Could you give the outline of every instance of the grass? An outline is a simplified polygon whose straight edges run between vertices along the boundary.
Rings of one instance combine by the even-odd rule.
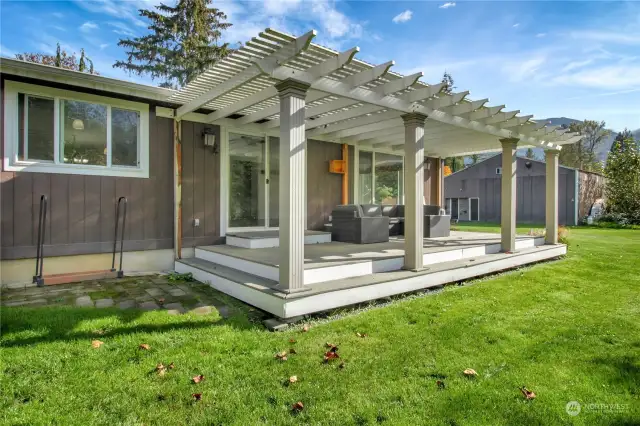
[[[6,308],[2,310],[0,423],[5,424],[107,424],[191,424],[270,424],[444,424],[448,425],[507,424],[639,424],[640,416],[640,232],[631,230],[571,229],[569,255],[563,260],[533,266],[461,286],[451,286],[429,296],[405,298],[386,307],[369,309],[336,320],[314,323],[306,334],[298,326],[281,333],[269,333],[241,313],[227,320],[211,316],[170,316],[165,313],[58,307],[34,309]],[[336,343],[345,366],[322,363],[326,342]],[[580,401],[583,412],[571,418],[564,409],[568,401]],[[273,354],[294,347],[297,353],[284,362],[275,360]],[[158,363],[174,362],[176,367],[160,377],[154,370]],[[538,395],[528,402],[518,390],[523,385]],[[464,377],[461,371],[471,367],[479,373],[475,380]],[[299,400],[305,408],[296,415],[290,407]],[[203,373],[205,381],[193,385],[191,377]],[[298,376],[298,383],[283,385],[292,374]],[[90,344],[95,338],[105,343],[96,350]],[[137,349],[142,342],[152,346],[148,351]],[[202,393],[201,401],[194,402],[193,393]],[[437,387],[437,380],[444,382],[444,390]],[[493,227],[481,226],[483,231],[497,230]]]

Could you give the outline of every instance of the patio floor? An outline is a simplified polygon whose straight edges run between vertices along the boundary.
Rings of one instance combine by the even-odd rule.
[[[165,310],[169,314],[180,314],[189,312],[195,314],[204,315],[217,311],[221,317],[226,318],[234,312],[233,303],[243,303],[233,299],[231,303],[229,297],[204,284],[195,281],[189,282],[171,282],[166,275],[155,275],[151,276],[126,277],[122,279],[110,279],[40,287],[30,286],[15,288],[3,288],[0,297],[2,307],[22,307],[65,306],[152,310]]]

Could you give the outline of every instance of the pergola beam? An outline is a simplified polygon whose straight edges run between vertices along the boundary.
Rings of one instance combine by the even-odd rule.
[[[234,76],[219,84],[187,103],[183,105],[176,110],[176,119],[179,119],[187,113],[192,112],[216,98],[253,79],[260,75],[273,72],[276,67],[292,58],[308,48],[312,40],[317,34],[315,30],[312,30],[290,42],[265,58],[257,61],[253,64]]]

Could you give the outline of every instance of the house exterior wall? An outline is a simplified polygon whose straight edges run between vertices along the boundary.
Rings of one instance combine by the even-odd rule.
[[[310,230],[323,230],[324,224],[329,222],[329,217],[334,207],[341,204],[342,184],[342,174],[329,173],[329,166],[330,160],[337,160],[342,158],[342,145],[340,144],[313,140],[308,140],[307,145],[307,228]]]
[[[148,179],[115,177],[24,172],[0,172],[0,205],[1,215],[0,222],[1,256],[3,260],[30,258],[35,258],[38,227],[39,201],[42,194],[48,195],[48,208],[44,248],[45,256],[60,256],[111,252],[113,245],[116,200],[123,195],[128,199],[127,223],[125,229],[124,250],[130,251],[173,248],[173,202],[172,149],[173,120],[155,117],[155,108],[152,107],[149,116],[150,170]]]
[[[496,174],[496,169],[501,166],[501,155],[497,155],[482,162],[451,175],[445,178],[445,198],[479,198],[479,217],[482,222],[500,222],[501,188],[501,176]],[[541,224],[545,222],[545,163],[537,161],[531,161],[525,158],[518,158],[517,169],[517,200],[516,213],[518,223]],[[575,204],[576,170],[560,166],[558,187],[559,191],[558,207],[559,223],[565,225],[575,225]]]

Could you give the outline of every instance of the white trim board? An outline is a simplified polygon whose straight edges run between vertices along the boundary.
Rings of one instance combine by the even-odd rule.
[[[226,244],[232,246],[251,249],[279,247],[279,237],[261,238],[245,238],[232,235],[227,235],[226,240]],[[331,236],[330,232],[325,234],[305,235],[305,245],[319,244],[331,242]]]

